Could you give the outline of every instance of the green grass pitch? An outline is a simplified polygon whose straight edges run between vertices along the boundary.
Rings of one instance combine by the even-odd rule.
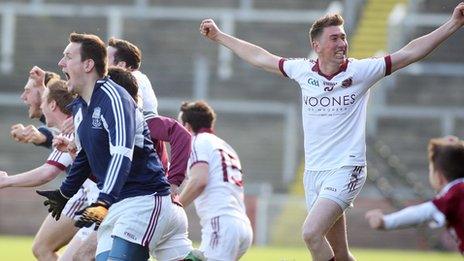
[[[426,252],[420,252],[393,250],[354,249],[353,252],[358,261],[386,261],[397,260],[420,261],[462,261],[463,257],[456,253]],[[240,261],[297,261],[310,260],[309,254],[304,247],[252,247]],[[31,250],[32,238],[29,237],[0,236],[0,260],[10,261],[8,260],[23,261],[34,260]]]

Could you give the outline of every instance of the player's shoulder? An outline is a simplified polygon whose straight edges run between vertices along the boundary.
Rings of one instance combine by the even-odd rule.
[[[132,72],[132,74],[136,80],[140,88],[145,88],[143,87],[151,86],[151,83],[147,75],[140,71],[140,70],[136,70]]]
[[[360,58],[361,59],[351,57],[347,59],[350,65],[357,65],[359,66],[366,65],[374,63],[383,62],[385,61],[385,56],[370,56],[372,57]]]
[[[200,148],[200,147],[205,149],[208,148],[212,148],[216,146],[217,143],[218,145],[218,137],[215,135],[210,133],[204,132],[196,134],[192,138],[192,143],[194,147]]]
[[[286,62],[284,63],[301,64],[315,64],[318,62],[315,60],[310,58],[298,57],[296,58],[284,58],[282,59]]]
[[[450,183],[435,197],[434,202],[450,202],[463,201],[464,199],[464,179],[460,179],[454,181]]]
[[[461,197],[464,201],[464,179],[460,179],[454,184],[446,191],[445,195],[456,197]]]
[[[108,78],[100,85],[102,86],[98,89],[102,90],[99,92],[95,92],[99,97],[100,98],[100,102],[105,102],[111,104],[115,102],[124,101],[128,101],[132,104],[133,100],[129,93],[127,92],[125,88],[121,86],[112,80]],[[92,95],[92,100],[94,99]]]
[[[198,143],[209,143],[213,142],[215,135],[209,133],[203,132],[202,133],[198,133],[195,135],[194,135],[192,139]]]

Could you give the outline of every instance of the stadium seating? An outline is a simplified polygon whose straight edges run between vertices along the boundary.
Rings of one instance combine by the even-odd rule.
[[[176,110],[164,108],[163,98],[191,99],[195,82],[195,61],[201,57],[207,57],[209,73],[208,99],[223,100],[268,101],[287,103],[299,108],[300,95],[298,85],[281,77],[257,70],[234,56],[231,62],[233,74],[225,79],[218,76],[218,48],[216,44],[203,40],[198,31],[199,21],[185,20],[128,18],[123,21],[122,37],[128,39],[141,47],[144,55],[142,69],[152,81],[160,102],[160,113],[176,118]],[[48,70],[59,71],[57,63],[67,42],[67,35],[73,31],[99,34],[103,38],[107,37],[107,17],[89,17],[17,16],[16,21],[14,64],[14,73],[2,75],[1,92],[18,93],[22,91],[30,66],[37,64]],[[225,112],[218,115],[217,132],[236,149],[242,161],[246,183],[270,183],[275,192],[286,192],[288,188],[282,177],[284,145],[283,133],[284,123],[281,115],[242,114]],[[428,188],[426,148],[429,138],[442,135],[438,118],[391,117],[381,116],[378,121],[377,132],[372,140],[381,139],[409,170],[417,174],[423,184]],[[425,106],[438,107],[461,106],[464,99],[461,89],[462,77],[429,76],[406,73],[396,73],[394,86],[388,88],[386,106]],[[309,52],[308,35],[309,23],[274,23],[235,21],[235,35],[262,46],[274,53],[287,57],[306,57]],[[42,163],[47,153],[45,149],[16,144],[8,136],[10,126],[17,122],[34,122],[26,120],[26,109],[22,107],[6,107],[1,105],[0,144],[1,148],[0,169],[14,173],[30,169]],[[349,222],[353,230],[351,240],[359,245],[369,244],[378,246],[385,242],[396,242],[396,247],[402,246],[406,247],[417,246],[415,229],[391,234],[384,237],[367,229],[363,217],[364,211],[376,205],[381,198],[372,184],[368,182],[359,199],[359,208],[350,213]],[[319,0],[315,1],[299,0],[252,0],[252,9],[325,10],[331,1]],[[242,1],[236,0],[150,0],[147,4],[152,7],[239,8]],[[462,49],[463,35],[459,34],[452,37],[429,57],[424,62],[458,63],[464,60]],[[304,210],[298,208],[297,213],[286,211],[285,201],[270,205],[269,220],[273,222],[295,220],[286,229],[300,228],[301,221],[293,216],[304,214]],[[24,220],[19,218],[23,212],[14,210],[9,217],[2,216],[9,207],[5,194],[0,194],[0,233],[13,231]],[[388,177],[400,199],[408,204],[418,197],[408,190],[409,185],[400,178]],[[388,162],[376,155],[374,142],[369,142],[369,168],[378,168],[382,175],[389,176]],[[441,1],[427,0],[418,9],[427,12],[449,13],[454,4]],[[87,4],[112,4],[137,5],[138,0],[86,0],[79,2]],[[43,215],[36,219],[28,218],[28,225],[20,233],[35,233]],[[293,133],[298,137],[298,156],[303,156],[302,131],[299,119]],[[433,29],[425,27],[412,28],[405,40],[409,40]],[[464,138],[464,118],[455,121],[455,134]],[[38,198],[30,193],[25,195],[33,201],[36,210],[44,212]],[[68,4],[67,0],[43,0],[44,3]],[[282,238],[283,231],[272,231],[270,238]],[[20,206],[29,207],[32,203],[18,202]],[[22,0],[17,2],[27,3],[32,1]],[[301,206],[302,202],[290,202]],[[388,207],[388,203],[382,201],[383,206]],[[18,217],[16,225],[13,215]],[[10,1],[0,0],[0,4]],[[57,186],[58,181],[49,187]],[[375,201],[362,201],[367,198]]]

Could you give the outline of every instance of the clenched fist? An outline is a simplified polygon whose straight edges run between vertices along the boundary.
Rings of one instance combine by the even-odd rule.
[[[216,41],[218,40],[218,36],[222,34],[222,30],[221,32],[215,23],[214,20],[210,19],[206,19],[201,22],[199,30],[202,35],[214,41]]]

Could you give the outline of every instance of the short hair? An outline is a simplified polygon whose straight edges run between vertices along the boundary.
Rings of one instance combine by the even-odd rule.
[[[344,24],[344,20],[340,14],[328,14],[316,20],[312,25],[309,32],[310,41],[312,42],[322,34],[324,28],[332,26],[340,26]]]
[[[193,132],[197,133],[200,129],[205,128],[212,128],[216,119],[216,115],[212,107],[208,105],[205,101],[199,100],[201,101],[187,102],[183,102],[180,108],[181,113],[182,111],[181,117],[182,123],[189,123],[193,131]]]
[[[48,103],[52,102],[50,101],[55,101],[57,105],[63,113],[68,114],[66,115],[71,115],[72,112],[68,106],[76,97],[76,96],[68,92],[66,84],[66,82],[62,80],[57,80],[50,82],[50,83],[47,88],[49,89],[48,94],[46,98]]]
[[[449,182],[459,178],[464,178],[464,142],[453,136],[448,136],[441,138],[435,138],[430,140],[428,146],[428,152],[429,162],[432,163],[434,169],[440,172],[447,180]]]
[[[57,73],[49,71],[45,71],[44,83],[46,87],[49,84],[47,83],[51,83],[51,81],[59,80],[61,79],[60,75],[57,74]]]
[[[108,70],[108,74],[109,78],[119,85],[125,89],[135,101],[137,104],[138,102],[138,86],[136,78],[133,75],[130,71],[124,68],[119,67],[115,66],[110,66]]]
[[[81,57],[81,61],[84,61],[91,58],[94,62],[96,71],[101,78],[107,74],[107,52],[105,44],[98,36],[91,34],[85,34],[71,33],[69,37],[69,41],[73,43],[80,43],[81,45],[80,53]]]
[[[114,56],[114,63],[116,64],[123,60],[126,64],[126,67],[135,70],[139,69],[140,67],[142,57],[141,50],[135,45],[128,41],[112,37],[109,40],[108,45],[116,49]]]

